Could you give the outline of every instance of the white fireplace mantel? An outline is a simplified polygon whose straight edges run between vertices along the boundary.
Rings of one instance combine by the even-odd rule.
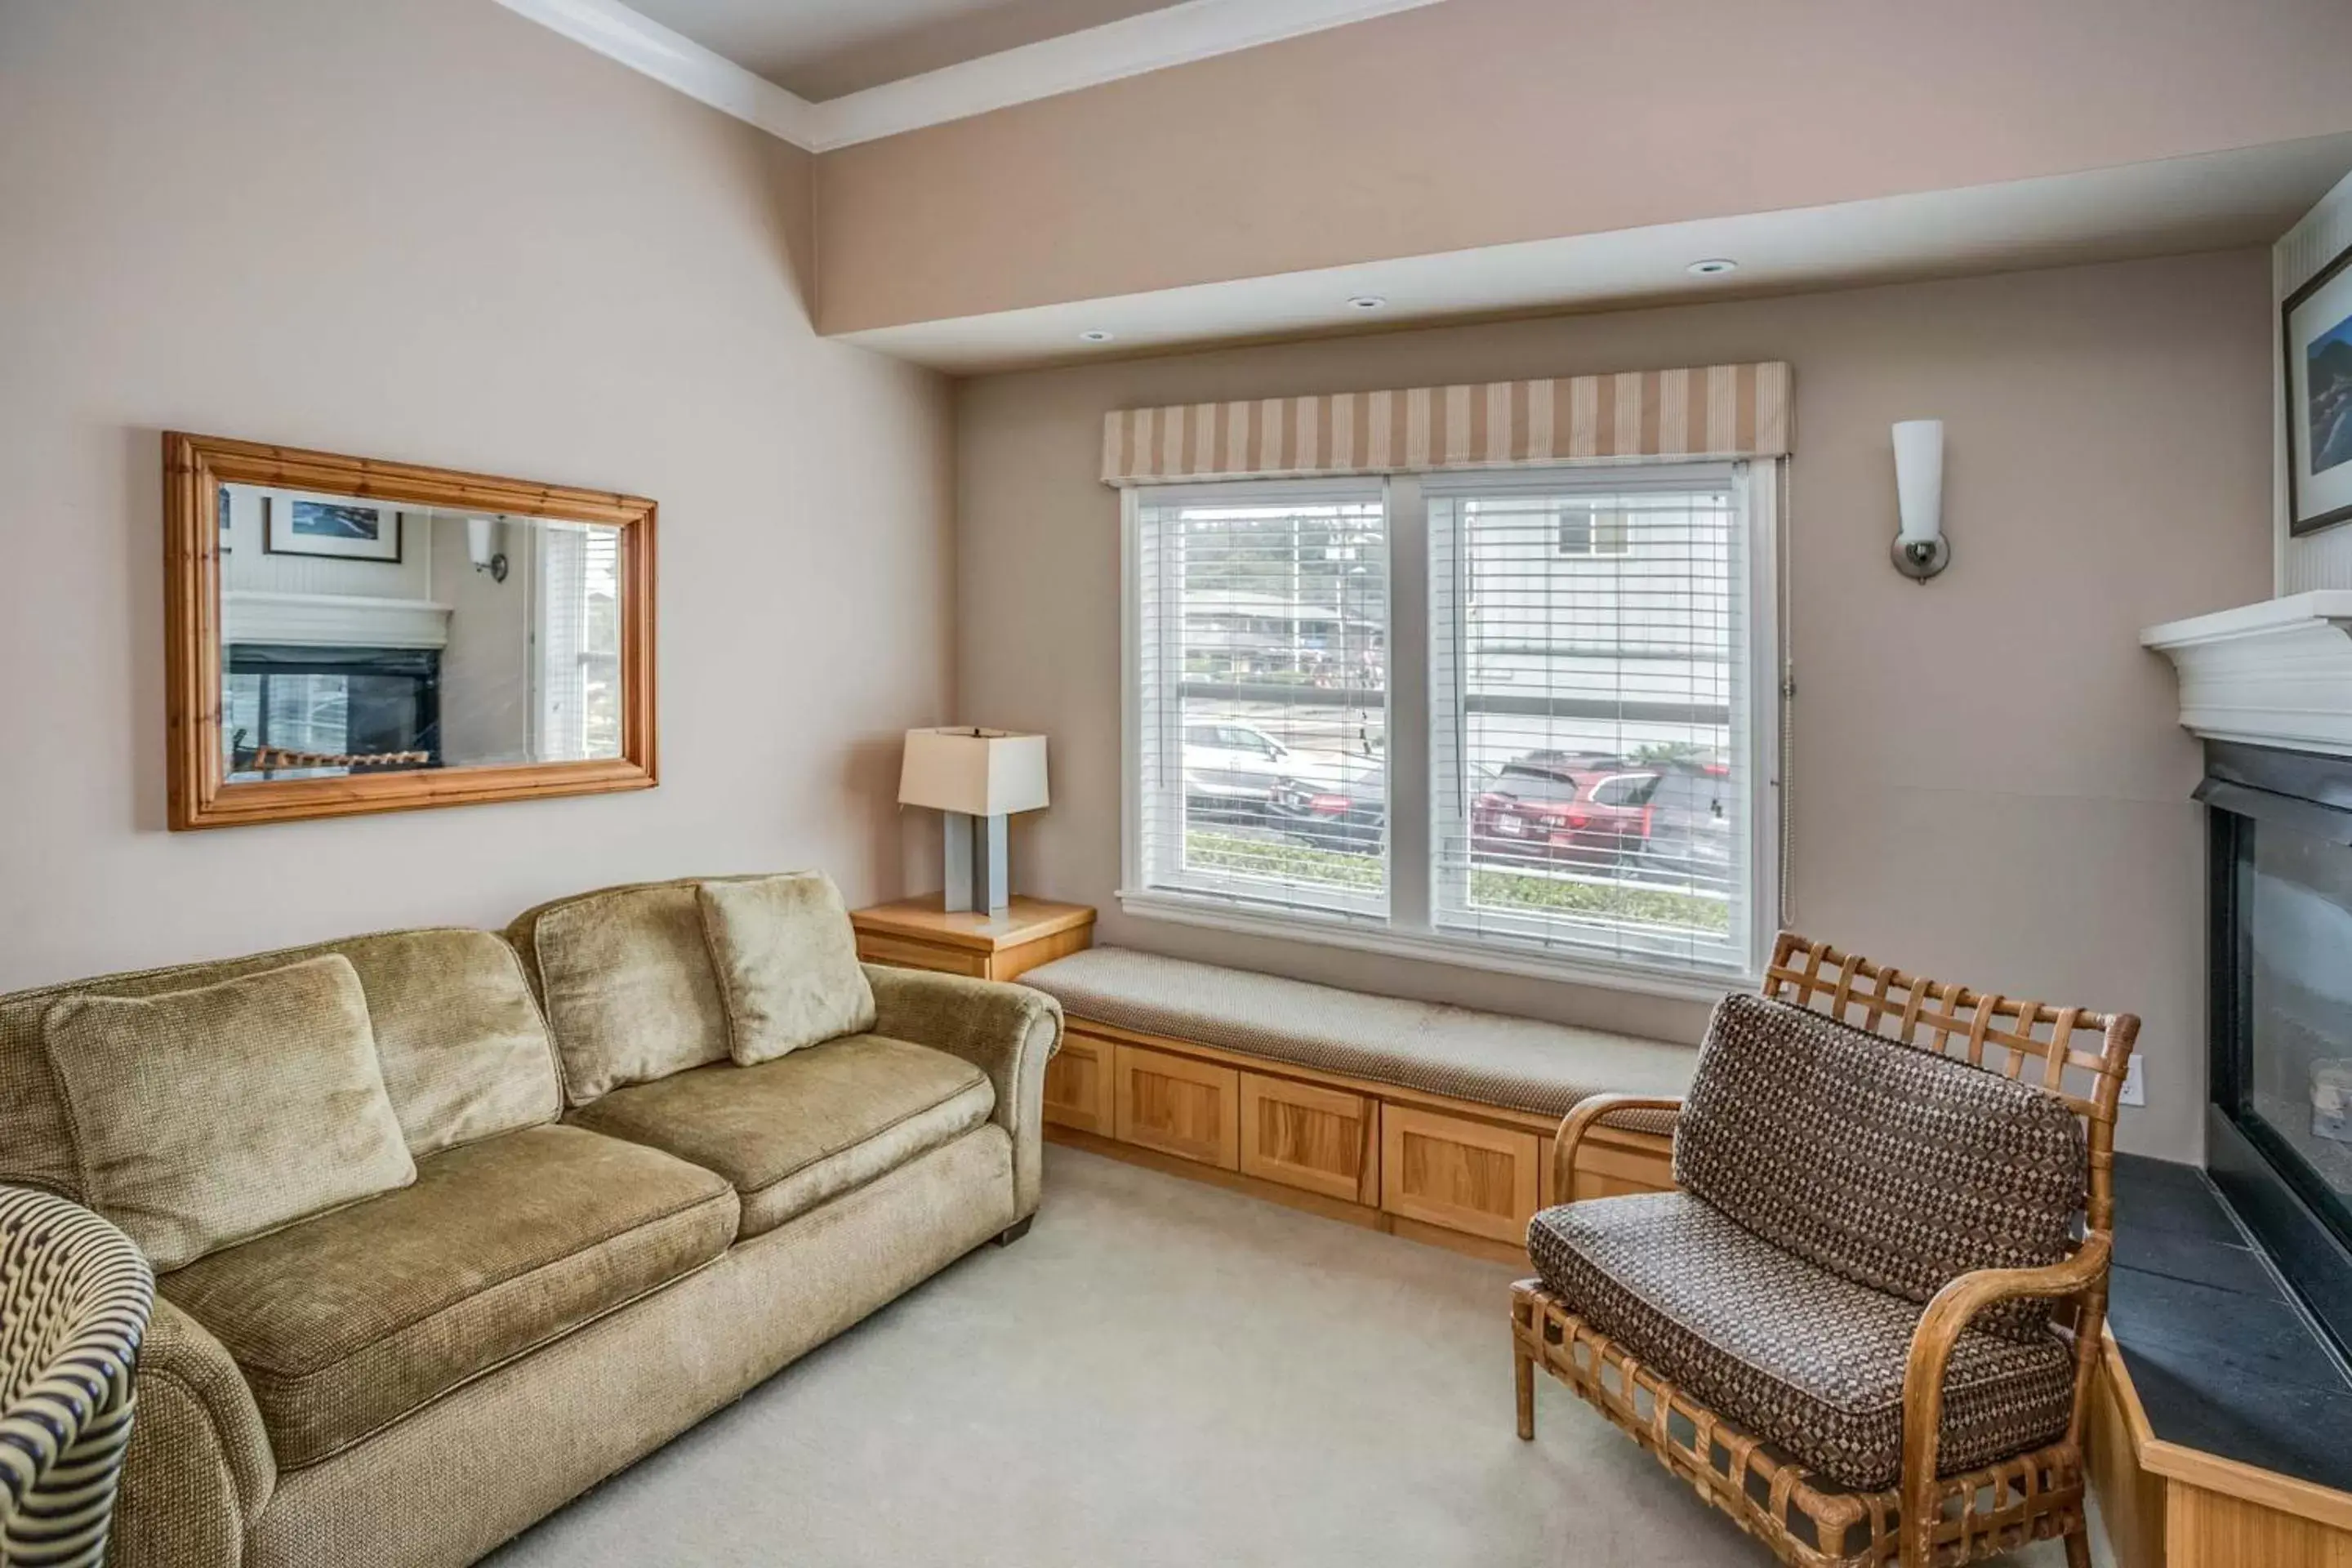
[[[2141,633],[2142,645],[2168,655],[2179,670],[2182,725],[2202,738],[2352,756],[2352,589],[2307,592],[2149,627]]]

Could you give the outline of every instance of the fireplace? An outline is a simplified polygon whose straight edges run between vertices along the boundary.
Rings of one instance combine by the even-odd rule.
[[[2209,1169],[2226,1195],[2338,1344],[2352,1347],[2352,759],[2210,740],[2199,798],[2208,805],[2211,840]]]

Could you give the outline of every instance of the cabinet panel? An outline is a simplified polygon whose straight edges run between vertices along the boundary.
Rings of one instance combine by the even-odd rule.
[[[1066,1029],[1059,1049],[1045,1068],[1044,1089],[1044,1120],[1049,1122],[1107,1136],[1115,1134],[1116,1121],[1113,1088],[1115,1047],[1111,1042]]]
[[[1538,1206],[1539,1141],[1536,1133],[1464,1120],[1413,1108],[1386,1105],[1381,1113],[1381,1207],[1392,1214],[1513,1244],[1523,1242],[1527,1222]]]
[[[1240,1074],[1240,1169],[1245,1173],[1340,1199],[1370,1204],[1378,1202],[1378,1102],[1358,1094],[1245,1072]]]
[[[1596,1127],[1590,1130],[1576,1150],[1572,1200],[1598,1197],[1674,1190],[1671,1141],[1622,1130]],[[1562,1200],[1547,1196],[1547,1202]]]
[[[859,959],[870,963],[986,979],[990,962],[985,953],[924,943],[880,932],[859,932],[857,939]]]
[[[1230,1170],[1239,1169],[1238,1074],[1234,1069],[1122,1044],[1117,1047],[1115,1096],[1116,1136],[1121,1141]]]

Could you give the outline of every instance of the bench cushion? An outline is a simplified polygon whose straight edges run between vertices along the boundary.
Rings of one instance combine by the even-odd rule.
[[[1675,1154],[1675,1182],[1759,1237],[1844,1279],[1923,1304],[1953,1278],[1977,1268],[2047,1267],[2065,1258],[2087,1185],[2086,1152],[2080,1121],[2054,1096],[1963,1061],[1885,1039],[1785,1002],[1739,994],[1717,1006],[1680,1122]],[[2051,1318],[2047,1300],[1998,1302],[1977,1320],[1979,1328],[2037,1340]]]
[[[1188,1040],[1351,1077],[1538,1114],[1563,1116],[1589,1095],[1608,1090],[1676,1097],[1688,1089],[1696,1057],[1688,1047],[1486,1012],[1381,996],[1113,947],[1098,946],[1024,973],[1021,982],[1056,996],[1067,1015],[1135,1031]],[[1667,1135],[1674,1128],[1670,1113],[1628,1111],[1611,1118],[1612,1123]]]
[[[959,1057],[906,1041],[869,1034],[811,1046],[750,1068],[725,1062],[615,1091],[572,1114],[576,1125],[652,1146],[722,1175],[740,1194],[740,1235],[746,1238],[775,1227],[988,1121],[995,1107],[994,1090],[982,1069]]]
[[[1910,1339],[1923,1308],[1821,1269],[1748,1232],[1696,1197],[1671,1193],[1595,1199],[1538,1212],[1528,1227],[1530,1255],[1548,1286],[1589,1321],[1698,1400],[1841,1486],[1869,1491],[1894,1486],[1900,1474],[1904,1381]],[[2025,1342],[1972,1331],[1961,1333],[1948,1364],[1938,1459],[1941,1474],[1954,1474],[2039,1447],[2064,1433],[2072,1414],[2074,1365],[2070,1347],[2047,1329]]]
[[[322,1215],[206,1258],[158,1280],[161,1293],[215,1334],[246,1373],[280,1468],[290,1470],[326,1458],[465,1383],[656,1289],[722,1254],[736,1232],[737,1199],[722,1178],[654,1150],[569,1127],[547,1125],[471,1144],[420,1162],[415,1184]]]

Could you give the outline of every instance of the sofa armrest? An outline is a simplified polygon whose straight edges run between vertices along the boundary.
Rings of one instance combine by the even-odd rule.
[[[2113,1243],[2108,1232],[2090,1231],[2072,1256],[2058,1264],[2037,1268],[1980,1269],[1960,1275],[1945,1285],[1927,1306],[1910,1341],[1904,1384],[1902,1478],[1905,1568],[1922,1568],[1931,1561],[1928,1531],[1940,1516],[1933,1502],[1939,1473],[1938,1451],[1946,1370],[1958,1338],[1976,1316],[1996,1302],[2021,1298],[2083,1298],[2090,1304],[2076,1319],[2074,1410],[2069,1436],[2080,1443],[2089,1376],[2097,1351]]]
[[[219,1341],[189,1315],[158,1295],[143,1342],[134,1384],[137,1410],[126,1456],[109,1559],[114,1568],[236,1568],[244,1556],[246,1532],[274,1493],[278,1469],[257,1406],[240,1371]]]
[[[1577,1149],[1589,1129],[1613,1112],[1635,1110],[1680,1110],[1684,1102],[1680,1098],[1651,1097],[1622,1092],[1606,1092],[1588,1096],[1574,1106],[1563,1121],[1553,1146],[1553,1191],[1559,1202],[1567,1203],[1573,1191],[1573,1163]]]
[[[1042,1100],[1045,1064],[1060,1045],[1063,1012],[1056,999],[1026,986],[867,963],[865,968],[878,1005],[875,1033],[929,1046],[971,1060],[989,1075],[997,1098],[994,1119],[1013,1138],[1016,1221],[1034,1214],[1039,1200],[1042,1163]]]

